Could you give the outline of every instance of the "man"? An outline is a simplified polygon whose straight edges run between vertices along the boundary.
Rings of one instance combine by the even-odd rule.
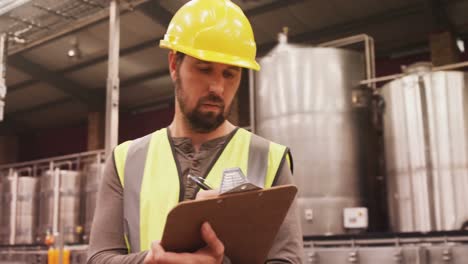
[[[204,177],[209,186],[219,188],[223,169],[239,166],[251,181],[266,188],[273,186],[291,183],[291,162],[288,149],[283,146],[270,142],[232,124],[226,120],[234,97],[239,87],[242,67],[258,70],[259,66],[255,60],[256,48],[250,24],[240,8],[228,0],[193,0],[184,5],[174,16],[160,45],[170,50],[168,58],[170,74],[175,86],[175,116],[169,127],[155,132],[142,138],[118,145],[107,163],[98,199],[96,212],[91,233],[89,263],[222,263],[227,260],[224,255],[224,246],[208,223],[203,224],[200,231],[207,246],[193,253],[167,253],[159,243],[168,213],[179,201],[196,198],[199,188],[192,182],[187,180],[188,175]],[[279,231],[268,257],[268,263],[301,263],[302,254],[302,236],[294,203]]]

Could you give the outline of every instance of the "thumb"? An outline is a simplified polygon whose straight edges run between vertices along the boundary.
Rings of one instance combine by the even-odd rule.
[[[150,253],[152,257],[156,259],[159,256],[163,255],[165,252],[164,248],[161,246],[160,241],[153,241],[151,244],[151,246]]]

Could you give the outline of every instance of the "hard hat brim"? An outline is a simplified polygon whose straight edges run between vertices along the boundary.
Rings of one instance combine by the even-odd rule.
[[[173,44],[166,40],[162,39],[159,46],[162,48],[165,48],[183,53],[198,59],[211,62],[215,62],[251,69],[256,71],[260,70],[260,66],[255,60],[251,60],[237,56],[229,55],[212,51],[195,49],[181,45]]]

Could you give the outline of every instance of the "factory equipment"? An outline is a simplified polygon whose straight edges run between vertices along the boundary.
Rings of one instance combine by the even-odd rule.
[[[352,237],[324,237],[313,240],[305,240],[304,261],[305,264],[347,264],[352,263],[369,264],[373,264],[377,263],[382,264],[411,264],[415,263],[422,264],[465,264],[468,257],[467,236],[453,233],[446,233],[444,234],[414,234],[411,236],[399,236],[395,234],[379,236],[371,236],[358,238]]]
[[[360,52],[342,49],[293,45],[287,43],[282,35],[279,45],[260,61],[262,69],[256,74],[251,93],[253,114],[251,122],[254,132],[291,148],[294,164],[294,179],[299,188],[298,203],[304,235],[340,234],[346,232],[343,210],[350,207],[362,207],[364,203],[362,185],[366,173],[365,162],[373,157],[365,154],[366,140],[365,136],[372,129],[368,121],[369,108],[356,93],[359,81],[366,77],[365,58]]]
[[[406,75],[387,84],[382,89],[382,93],[386,103],[386,108],[384,118],[384,133],[388,182],[388,197],[393,231],[401,232],[408,231],[428,231],[457,230],[468,225],[468,205],[467,201],[468,173],[468,74],[462,72],[448,71],[431,72],[430,66],[423,64],[416,64],[406,70]]]
[[[50,248],[48,249],[43,246],[16,246],[12,247],[4,247],[0,248],[0,264],[47,264],[60,263],[58,259],[59,251],[55,248]],[[68,246],[64,249],[63,260],[63,264],[69,263],[72,264],[82,264],[86,263],[87,259],[87,255],[88,245],[75,245],[73,246]]]
[[[63,236],[63,242],[71,244],[79,243],[82,231],[82,227],[80,223],[80,209],[81,187],[81,173],[70,169],[57,169],[45,171],[41,177],[40,184],[40,209],[39,218],[38,241],[43,242],[47,236],[55,235],[60,229]]]
[[[20,176],[22,171],[15,171],[8,176],[3,178],[0,193],[1,196],[0,203],[1,212],[0,217],[0,244],[6,245],[21,244],[30,244],[35,242],[35,234],[37,223],[37,214],[38,196],[37,198],[38,180],[36,177],[28,176]]]
[[[100,163],[94,163],[85,167],[83,172],[84,178],[84,190],[83,192],[85,204],[84,209],[84,233],[83,238],[84,242],[89,242],[89,237],[93,218],[97,200],[97,194],[100,182],[101,182],[104,166],[104,164]]]

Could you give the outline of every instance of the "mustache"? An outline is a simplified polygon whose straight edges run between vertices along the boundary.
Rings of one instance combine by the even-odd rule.
[[[206,96],[201,98],[198,103],[199,106],[203,104],[209,103],[216,104],[223,108],[224,108],[225,104],[223,99],[217,95],[215,94],[210,94]]]

